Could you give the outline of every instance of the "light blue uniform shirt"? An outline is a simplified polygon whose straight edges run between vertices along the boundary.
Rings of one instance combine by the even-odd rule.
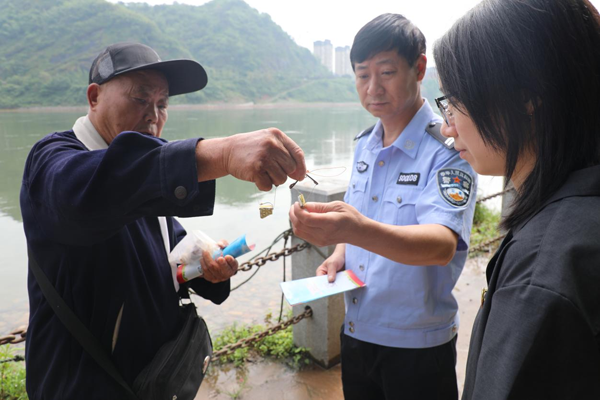
[[[459,235],[457,251],[452,261],[446,266],[412,266],[398,263],[355,246],[346,245],[345,261],[346,269],[351,270],[365,283],[366,287],[346,293],[345,334],[360,340],[390,347],[411,348],[425,348],[443,344],[451,340],[457,332],[459,324],[458,306],[452,292],[466,260],[472,222],[476,201],[477,176],[467,162],[461,159],[458,152],[446,148],[425,131],[428,123],[441,121],[425,99],[424,104],[394,143],[386,148],[382,147],[383,126],[379,120],[371,133],[359,139],[356,149],[351,181],[344,200],[369,218],[383,223],[396,225],[438,224],[448,227]]]

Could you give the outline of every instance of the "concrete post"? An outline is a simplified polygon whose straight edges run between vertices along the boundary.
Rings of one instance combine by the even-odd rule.
[[[310,354],[315,361],[323,367],[328,368],[340,362],[340,328],[343,323],[345,310],[343,294],[338,294],[293,307],[294,316],[303,313],[306,305],[311,306],[313,313],[312,318],[308,318],[293,326],[293,338],[296,346],[308,348]],[[298,200],[298,195],[302,192],[307,202],[329,202],[343,199],[349,182],[329,179],[322,182],[316,187],[308,179],[296,185],[291,194],[292,204]],[[303,251],[294,253],[291,257],[292,267],[292,279],[296,280],[315,276],[316,269],[325,259],[312,247]],[[335,246],[319,247],[320,252],[327,257],[333,253]],[[301,239],[292,237],[292,246],[301,243]]]

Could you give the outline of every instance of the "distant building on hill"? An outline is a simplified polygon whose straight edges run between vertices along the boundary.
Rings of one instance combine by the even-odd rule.
[[[350,49],[349,45],[344,47],[335,47],[335,74],[339,76],[348,76],[353,77],[353,72],[350,60]]]
[[[313,53],[329,71],[333,72],[333,46],[329,39],[324,41],[318,41],[314,42],[314,49]]]

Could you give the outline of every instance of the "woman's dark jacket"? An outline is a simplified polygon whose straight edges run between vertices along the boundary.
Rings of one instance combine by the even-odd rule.
[[[503,399],[600,399],[600,166],[575,171],[558,192],[524,223],[512,230],[488,265],[487,276],[489,290],[474,324],[469,351],[463,400],[480,399],[490,400]]]

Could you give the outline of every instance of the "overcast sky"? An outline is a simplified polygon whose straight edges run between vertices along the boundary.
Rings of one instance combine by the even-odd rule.
[[[399,13],[404,15],[415,23],[425,35],[428,43],[428,59],[433,65],[432,49],[433,43],[447,31],[456,20],[481,0],[365,0],[354,2],[346,0],[244,0],[252,7],[262,13],[266,13],[294,39],[296,43],[313,51],[313,41],[329,39],[334,47],[343,46],[351,46],[355,34],[364,24],[382,13]],[[176,2],[194,5],[202,5],[209,0],[180,0]],[[135,1],[152,5],[173,3],[173,1],[157,0]],[[600,7],[600,0],[590,0],[595,7]],[[118,0],[108,0],[114,3]]]

